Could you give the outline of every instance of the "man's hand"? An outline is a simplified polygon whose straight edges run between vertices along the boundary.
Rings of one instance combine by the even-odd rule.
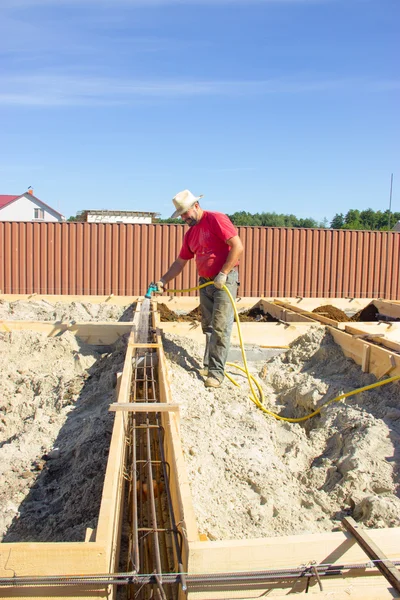
[[[226,283],[227,279],[227,275],[225,273],[221,272],[214,278],[214,284],[215,288],[221,290]]]
[[[163,280],[161,279],[156,283],[157,289],[156,293],[160,294],[164,293],[165,289],[164,288],[165,284]]]

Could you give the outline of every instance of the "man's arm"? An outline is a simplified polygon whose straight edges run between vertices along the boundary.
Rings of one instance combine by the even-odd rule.
[[[238,235],[236,235],[226,241],[226,242],[231,248],[228,255],[227,259],[221,270],[221,273],[228,274],[236,264],[243,252],[243,246],[241,241]]]
[[[166,273],[161,277],[160,281],[164,284],[168,283],[170,281],[178,276],[182,271],[188,261],[179,257],[178,257],[170,267]]]

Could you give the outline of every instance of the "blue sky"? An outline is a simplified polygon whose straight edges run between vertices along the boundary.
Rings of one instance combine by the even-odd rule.
[[[394,174],[392,211],[400,211],[399,42],[400,1],[394,0],[0,0],[0,194],[21,194],[31,185],[36,196],[68,217],[88,208],[156,211],[167,217],[173,212],[171,197],[186,187],[196,195],[204,193],[203,208],[230,213],[237,211],[289,213],[322,221],[351,208],[388,209],[391,174]]]

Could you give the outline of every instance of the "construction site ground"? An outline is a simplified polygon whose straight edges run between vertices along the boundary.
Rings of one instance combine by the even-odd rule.
[[[210,539],[236,539],[310,533],[336,530],[344,516],[351,514],[368,527],[400,526],[399,472],[400,425],[399,388],[397,383],[366,392],[330,406],[319,415],[303,423],[295,424],[277,420],[262,413],[249,399],[247,378],[231,367],[227,370],[242,386],[236,389],[227,379],[221,389],[206,391],[198,370],[201,364],[203,346],[189,339],[166,334],[164,346],[172,373],[171,386],[173,399],[181,404],[181,433],[195,510],[200,530]],[[352,360],[346,358],[325,328],[316,327],[293,342],[291,349],[271,359],[250,363],[251,372],[262,381],[268,410],[283,416],[294,418],[308,415],[323,402],[350,390],[370,384],[375,380],[374,376],[362,373]]]
[[[164,332],[163,339],[173,400],[180,405],[180,434],[198,530],[208,540],[244,539],[338,531],[343,517],[350,515],[367,528],[400,527],[400,418],[398,381],[331,405],[315,417],[302,423],[290,423],[265,415],[249,400],[247,378],[233,368],[228,370],[241,386],[235,388],[227,379],[221,389],[207,390],[199,370],[202,366],[203,344],[187,335]],[[123,370],[127,335],[104,347],[86,344],[68,330],[51,337],[37,331],[4,330],[0,331],[0,358],[2,366],[0,381],[1,414],[0,427],[0,537],[2,542],[25,542],[84,541],[87,528],[96,529],[114,415],[107,410],[114,397],[117,373]],[[251,349],[249,367],[264,389],[267,409],[282,416],[293,418],[305,416],[330,398],[377,381],[374,375],[362,371],[351,358],[346,358],[326,327],[317,323],[280,348]],[[50,302],[46,300],[0,300],[0,321],[98,322],[131,321],[135,305]],[[170,310],[165,304],[158,304],[162,322],[188,320],[199,328],[199,308],[188,315]],[[278,319],[256,308],[240,316],[245,321],[278,323]],[[340,321],[339,309],[331,305],[319,307],[319,313]],[[238,348],[232,348],[231,360],[239,359]],[[373,309],[368,308],[370,317],[365,321],[374,321]]]

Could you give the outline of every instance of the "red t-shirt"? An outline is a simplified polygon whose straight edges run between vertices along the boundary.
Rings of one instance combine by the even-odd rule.
[[[196,257],[196,263],[199,276],[209,278],[213,278],[218,274],[225,263],[231,247],[225,242],[229,239],[237,235],[237,231],[227,215],[221,213],[215,212],[204,211],[200,222],[190,228],[185,235],[179,257],[186,260]]]

